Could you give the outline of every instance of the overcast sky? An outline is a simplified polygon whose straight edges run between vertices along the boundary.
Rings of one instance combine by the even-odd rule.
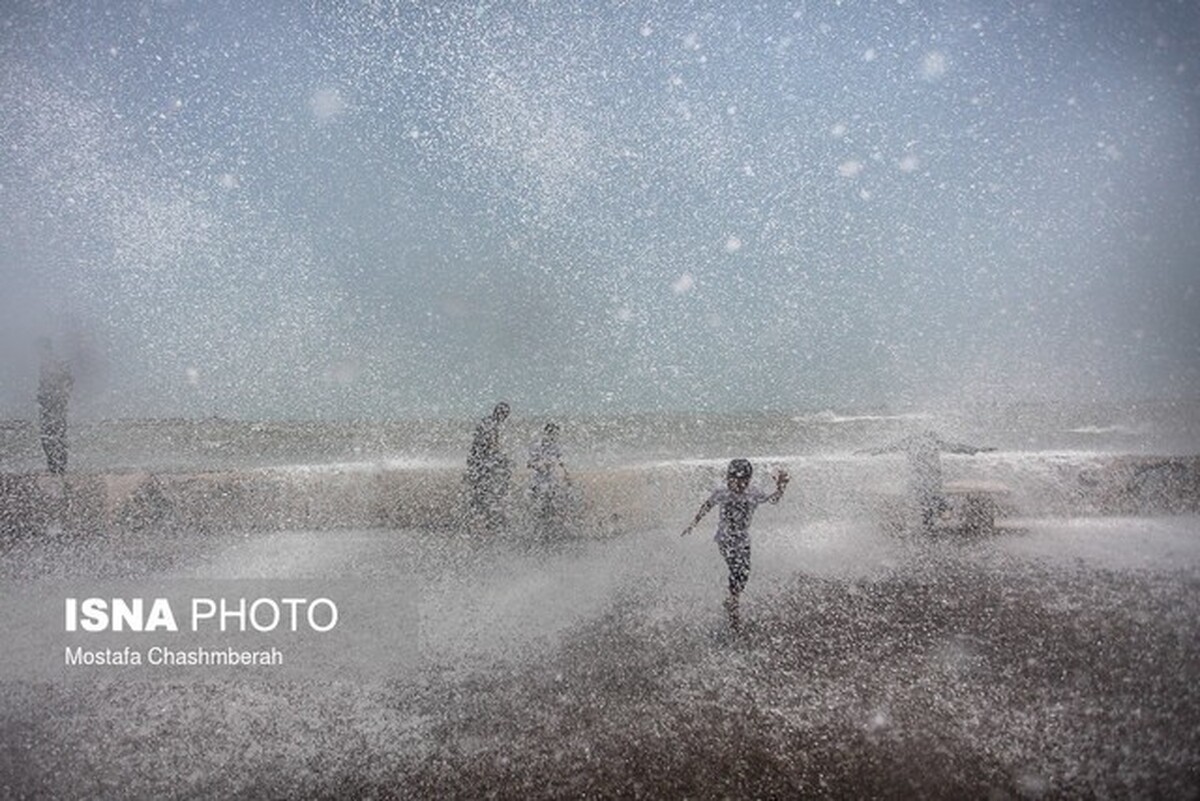
[[[86,416],[392,417],[480,414],[501,396],[523,411],[906,407],[994,398],[1173,396],[1200,392],[1200,20],[1194,3],[951,2],[567,3],[9,2],[0,9],[0,417],[34,415],[33,337],[49,333],[77,365],[76,413]]]

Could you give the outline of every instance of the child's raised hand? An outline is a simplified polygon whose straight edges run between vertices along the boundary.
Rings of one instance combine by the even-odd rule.
[[[780,469],[776,474],[776,484],[781,487],[786,485],[790,481],[790,477],[786,469]]]

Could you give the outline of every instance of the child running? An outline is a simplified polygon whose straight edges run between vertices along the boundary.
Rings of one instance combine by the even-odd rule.
[[[721,506],[720,518],[715,538],[721,554],[729,569],[729,595],[725,603],[731,629],[740,630],[739,597],[748,580],[750,568],[750,547],[749,526],[756,507],[763,502],[778,503],[789,480],[787,472],[781,469],[775,476],[776,490],[769,494],[757,488],[749,487],[754,468],[748,460],[739,458],[730,461],[726,474],[726,488],[717,488],[701,506],[694,519],[680,535],[686,537],[714,506]]]

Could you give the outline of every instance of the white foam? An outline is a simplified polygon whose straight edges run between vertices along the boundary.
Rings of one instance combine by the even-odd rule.
[[[933,419],[933,415],[924,412],[876,415],[840,415],[831,410],[824,410],[813,415],[805,416],[798,416],[791,418],[794,422],[814,422],[835,424],[855,422],[902,421],[925,420]]]
[[[275,466],[267,469],[271,472],[293,475],[312,475],[346,473],[370,473],[401,470],[405,471],[440,470],[462,467],[464,463],[458,459],[409,456],[357,461],[303,463]]]
[[[1129,435],[1137,435],[1145,432],[1143,429],[1120,425],[1111,425],[1109,426],[1084,426],[1068,429],[1066,433],[1098,435],[1110,434]]]

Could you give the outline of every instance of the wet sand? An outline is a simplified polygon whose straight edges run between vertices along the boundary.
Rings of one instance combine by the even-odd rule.
[[[710,541],[659,530],[540,552],[506,543],[431,542],[415,532],[279,533],[215,538],[172,551],[128,538],[97,550],[90,568],[168,576],[301,574],[346,575],[404,569],[423,576],[421,665],[383,680],[128,682],[104,677],[64,684],[3,682],[0,765],[4,795],[14,797],[557,797],[583,795],[638,797],[1194,797],[1200,784],[1200,524],[1195,517],[1025,520],[993,539],[898,541],[861,526],[774,527],[764,513],[741,636],[728,633],[720,616],[721,570]],[[67,543],[50,562],[80,564],[83,546]],[[10,554],[5,566],[47,574],[26,556]]]

